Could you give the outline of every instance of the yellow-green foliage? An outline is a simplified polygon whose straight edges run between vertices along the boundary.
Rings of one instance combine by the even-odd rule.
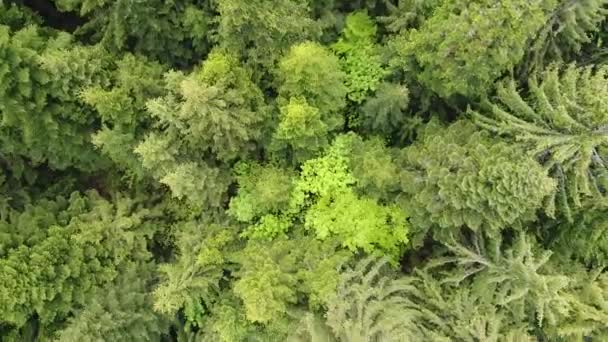
[[[381,61],[381,57],[375,42],[377,29],[375,24],[366,12],[356,12],[349,15],[346,19],[345,26],[340,40],[332,46],[335,52],[341,56],[342,67],[346,74],[345,84],[347,88],[347,95],[348,99],[354,102],[359,103],[363,102],[370,92],[375,91],[386,73]]]
[[[339,60],[326,48],[316,43],[308,42],[293,46],[286,55],[279,63],[278,74],[280,83],[279,88],[279,95],[284,102],[293,97],[300,97],[306,100],[309,105],[316,108],[320,111],[322,120],[330,131],[337,129],[343,124],[343,119],[339,114],[346,104],[347,89],[344,83],[347,76],[341,69]]]
[[[607,0],[48,0],[0,1],[0,341],[169,341],[270,342],[511,341],[608,341],[607,211],[608,171]]]

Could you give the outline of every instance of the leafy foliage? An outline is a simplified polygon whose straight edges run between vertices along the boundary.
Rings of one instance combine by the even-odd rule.
[[[345,135],[337,138],[324,156],[310,160],[303,165],[300,179],[296,182],[291,205],[299,209],[308,208],[305,215],[305,227],[314,230],[318,238],[325,239],[331,236],[337,236],[344,246],[352,250],[361,249],[367,252],[371,252],[377,249],[395,258],[399,256],[403,246],[407,241],[408,225],[406,221],[406,214],[396,206],[383,205],[371,198],[357,195],[353,186],[357,183],[350,166],[350,155],[354,144],[361,143],[355,135]],[[379,159],[371,159],[377,156],[372,156],[356,161],[355,165],[359,167],[368,160],[375,164]],[[390,161],[380,164],[380,168],[385,167],[390,168],[379,172],[391,172],[392,165]],[[368,180],[363,173],[362,181]]]
[[[302,98],[292,97],[287,105],[280,107],[280,121],[273,136],[274,141],[272,146],[274,150],[288,149],[294,161],[304,161],[312,157],[328,145],[328,129],[327,124],[323,121],[319,109],[309,105],[306,100]]]
[[[340,61],[325,48],[318,44],[310,42],[306,42],[292,47],[289,52],[279,63],[279,78],[280,82],[279,95],[285,102],[292,97],[303,97],[309,105],[316,108],[320,111],[322,120],[327,126],[328,131],[337,130],[343,123],[343,118],[338,113],[346,106],[345,98],[348,90],[344,84],[346,77],[345,73],[340,70]]]
[[[325,304],[335,290],[339,280],[338,267],[348,259],[348,253],[342,252],[335,253],[336,243],[324,244],[313,239],[307,238],[300,238],[292,240],[281,239],[272,243],[255,241],[248,244],[236,257],[236,261],[241,264],[241,268],[237,273],[238,280],[234,284],[234,293],[244,301],[246,316],[249,321],[266,324],[280,319],[285,316],[298,300],[299,294],[306,291],[314,298],[313,305]],[[299,243],[304,243],[311,249],[305,250],[297,247]]]
[[[342,65],[347,77],[345,81],[348,99],[357,103],[361,103],[367,97],[368,93],[376,90],[385,73],[375,41],[377,28],[375,24],[365,12],[356,12],[349,15],[346,19],[345,25],[342,36],[338,42],[331,47],[341,56]]]

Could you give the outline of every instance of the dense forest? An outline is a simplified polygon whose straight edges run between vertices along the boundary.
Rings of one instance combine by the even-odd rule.
[[[0,341],[164,341],[441,342],[608,341],[608,0],[0,0]]]

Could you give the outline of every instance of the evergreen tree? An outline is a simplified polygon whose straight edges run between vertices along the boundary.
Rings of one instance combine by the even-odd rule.
[[[75,11],[85,18],[90,18],[85,24],[78,28],[77,34],[91,40],[95,43],[99,42],[113,52],[126,51],[141,53],[166,63],[181,65],[195,62],[210,50],[209,34],[214,20],[212,13],[213,9],[209,1],[197,0],[188,0],[166,1],[161,0],[143,1],[117,0],[53,0],[61,11]]]
[[[104,50],[97,47],[82,47],[74,44],[70,36],[64,33],[46,32],[31,25],[13,32],[8,26],[1,25],[0,30],[0,47],[1,61],[0,114],[2,119],[0,125],[1,152],[6,156],[27,158],[36,164],[48,163],[52,168],[61,169],[72,167],[84,170],[94,170],[103,167],[104,161],[94,150],[89,137],[97,121],[94,113],[79,100],[78,95],[81,88],[106,82],[108,62]]]
[[[419,29],[404,32],[394,42],[396,54],[396,64],[404,67],[405,72],[414,73],[421,83],[442,97],[447,98],[453,95],[461,95],[473,98],[483,97],[502,74],[517,65],[524,58],[526,45],[544,25],[549,14],[557,5],[555,0],[513,0],[497,2],[489,0],[479,0],[463,3],[457,0],[449,0],[441,3]]]
[[[38,318],[43,332],[56,330],[61,322],[76,313],[77,308],[87,305],[87,301],[105,286],[109,285],[122,273],[132,268],[134,262],[146,262],[151,256],[147,249],[147,240],[151,233],[150,221],[145,220],[152,214],[127,198],[118,198],[114,204],[102,199],[95,191],[84,194],[74,193],[69,199],[59,198],[53,201],[46,200],[27,207],[24,211],[12,214],[2,225],[3,235],[11,238],[2,240],[0,266],[0,302],[1,309],[0,322],[10,330],[22,328],[30,318]],[[28,227],[28,231],[19,227]]]
[[[236,59],[229,55],[216,51],[211,54],[201,67],[188,76],[178,72],[170,72],[166,74],[166,84],[168,95],[148,101],[147,106],[149,112],[157,121],[157,130],[152,132],[134,151],[140,155],[144,167],[152,171],[155,178],[170,188],[175,197],[188,199],[199,206],[218,206],[222,204],[224,194],[230,181],[230,177],[225,164],[219,162],[230,162],[240,157],[245,157],[256,149],[256,140],[261,138],[264,129],[266,112],[264,102],[260,90],[251,82],[248,71],[241,67]]]
[[[591,42],[592,33],[598,31],[601,22],[605,20],[608,13],[608,0],[584,0],[582,1],[560,1],[559,5],[552,12],[544,26],[528,47],[528,54],[524,66],[525,71],[542,71],[544,65],[549,61],[571,61],[574,55],[580,53],[583,45]]]
[[[493,140],[486,132],[478,131],[473,124],[460,120],[445,129],[432,124],[427,125],[425,134],[413,145],[402,150],[402,159],[401,187],[405,194],[404,203],[411,216],[412,224],[423,232],[434,226],[443,230],[456,230],[465,226],[477,231],[482,230],[493,235],[502,229],[536,220],[536,211],[542,207],[544,199],[550,196],[555,190],[555,183],[541,166],[515,146],[499,141]]]
[[[261,0],[217,0],[217,9],[219,13],[217,35],[216,40],[220,41],[220,45],[236,53],[251,64],[264,67],[268,71],[272,70],[275,62],[294,45],[310,39],[314,39],[319,35],[319,31],[311,17],[306,1],[294,0],[279,0],[270,2]]]
[[[599,197],[603,196],[607,172],[603,150],[608,140],[605,129],[607,121],[606,114],[606,106],[602,99],[608,88],[606,78],[608,69],[603,67],[594,72],[591,68],[579,68],[571,65],[561,70],[556,66],[549,67],[543,74],[541,79],[534,77],[529,80],[530,94],[524,98],[520,95],[513,80],[506,80],[498,85],[498,102],[489,106],[484,115],[471,111],[472,115],[480,126],[497,133],[507,135],[524,144],[527,151],[541,162],[559,182],[559,190],[556,199],[564,216],[570,217],[570,204],[581,207],[581,198],[590,196]],[[554,208],[549,208],[551,215]]]
[[[163,79],[162,75],[164,68],[160,65],[138,56],[128,54],[119,60],[111,78],[112,85],[108,87],[95,86],[84,89],[82,96],[84,102],[94,107],[102,121],[102,128],[94,134],[92,140],[102,153],[110,158],[116,166],[134,178],[142,178],[147,174],[133,151],[151,124],[151,117],[146,111],[146,102],[164,94]]]

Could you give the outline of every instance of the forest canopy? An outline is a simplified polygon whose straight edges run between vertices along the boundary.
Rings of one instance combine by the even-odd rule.
[[[608,341],[608,0],[0,0],[0,341],[149,341],[168,342],[217,341],[377,342],[438,341]]]

